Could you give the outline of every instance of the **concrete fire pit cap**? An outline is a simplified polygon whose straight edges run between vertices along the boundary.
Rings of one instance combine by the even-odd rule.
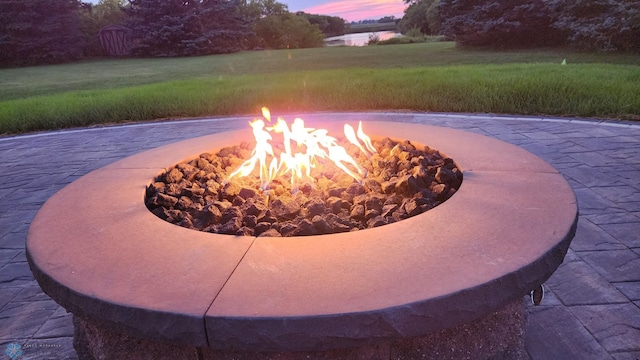
[[[350,233],[294,238],[257,238],[212,234],[182,228],[157,218],[146,209],[143,199],[146,185],[168,167],[201,154],[252,139],[250,130],[211,135],[179,142],[135,155],[85,175],[59,192],[45,203],[30,227],[27,242],[27,256],[34,275],[45,292],[69,311],[133,336],[178,342],[203,347],[265,351],[306,351],[363,345],[379,339],[419,336],[480,318],[526,294],[547,279],[563,260],[576,228],[577,210],[576,198],[564,178],[543,160],[518,147],[477,134],[426,125],[364,121],[364,131],[374,138],[386,136],[436,148],[453,159],[465,174],[461,188],[450,200],[425,213],[390,225]],[[335,124],[314,124],[334,131]]]

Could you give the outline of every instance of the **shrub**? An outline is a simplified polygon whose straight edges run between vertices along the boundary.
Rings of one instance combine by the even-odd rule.
[[[423,34],[440,34],[441,20],[438,8],[439,0],[420,0],[416,1],[410,0],[405,0],[405,3],[409,3],[409,5],[405,11],[405,14],[399,23],[398,27],[401,33],[405,34],[412,29],[416,28]]]
[[[394,37],[386,40],[382,40],[378,41],[375,45],[391,45],[404,44],[421,43],[440,42],[446,40],[445,36],[439,35],[431,36],[421,35],[419,36],[408,36]]]
[[[542,0],[494,0],[490,1],[474,0],[441,0],[438,9],[443,20],[442,25],[442,33],[451,37],[460,44],[464,45],[508,48],[555,45],[563,42],[564,38],[557,29],[551,27],[553,19],[550,10]]]
[[[84,6],[77,0],[2,0],[0,4],[0,64],[7,65],[31,65],[47,63],[58,63],[80,58],[84,44],[81,31],[80,14]]]
[[[548,5],[556,15],[553,27],[567,34],[567,38],[570,44],[581,49],[607,51],[615,51],[619,50],[630,51],[640,51],[640,1],[616,0],[548,0]]]
[[[419,28],[415,27],[413,27],[404,33],[405,36],[408,37],[419,37],[423,36],[423,34]]]
[[[192,1],[172,0],[129,0],[131,6],[126,9],[129,16],[128,26],[133,30],[131,35],[133,46],[132,51],[134,55],[163,57],[214,54],[235,52],[243,48],[245,39],[250,33],[248,24],[237,11],[238,5],[238,0],[196,0]]]
[[[373,33],[369,35],[367,45],[377,45],[381,41],[379,36],[377,33]]]
[[[305,18],[288,12],[280,15],[272,15],[259,19],[255,25],[255,32],[261,47],[262,46],[273,49],[322,47],[324,44],[324,35],[317,26],[312,24]]]

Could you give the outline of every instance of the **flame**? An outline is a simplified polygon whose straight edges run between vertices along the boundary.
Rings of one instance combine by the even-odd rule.
[[[266,190],[273,179],[280,176],[289,176],[292,186],[305,177],[311,178],[311,169],[316,168],[322,159],[330,160],[339,168],[356,180],[361,181],[367,172],[348,154],[345,148],[339,145],[337,139],[329,135],[327,130],[306,127],[303,120],[296,117],[290,127],[284,119],[279,117],[274,126],[267,126],[265,120],[270,123],[271,119],[270,111],[266,108],[262,108],[263,119],[255,119],[249,123],[252,129],[256,144],[250,158],[240,165],[238,169],[229,175],[228,181],[237,176],[247,176],[253,173],[257,165],[262,189]],[[344,129],[345,137],[365,154],[369,156],[376,153],[370,139],[362,130],[362,123],[360,122],[356,133],[351,125],[345,124]],[[272,133],[281,135],[284,150],[276,154],[272,145],[273,138]]]

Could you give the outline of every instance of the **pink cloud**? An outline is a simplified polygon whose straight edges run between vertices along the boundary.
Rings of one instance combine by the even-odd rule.
[[[392,15],[398,18],[402,17],[406,7],[402,0],[341,0],[307,8],[304,11],[308,13],[334,16],[338,16],[350,21],[354,21],[366,19],[375,19]]]

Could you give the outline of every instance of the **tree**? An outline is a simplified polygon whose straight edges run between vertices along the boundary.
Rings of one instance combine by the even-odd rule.
[[[405,3],[410,4],[405,11],[405,14],[398,25],[401,32],[406,33],[410,30],[415,29],[419,29],[422,34],[433,35],[438,34],[440,31],[441,23],[438,11],[438,5],[441,0],[418,0],[414,1],[410,0],[406,0]]]
[[[129,17],[128,25],[132,30],[131,36],[133,45],[132,51],[134,55],[143,56],[178,56],[201,55],[235,52],[242,49],[246,38],[250,33],[249,24],[237,10],[239,4],[238,0],[129,0],[130,7],[126,10]]]
[[[125,14],[123,10],[125,6],[125,0],[99,0],[97,4],[92,7],[92,17],[97,28],[100,29],[109,25],[123,25],[126,21]]]
[[[313,25],[308,21],[304,15],[300,16],[290,13],[287,6],[274,0],[243,0],[239,7],[239,12],[246,17],[252,22],[254,35],[249,42],[249,48],[269,48],[273,49],[318,47],[324,44],[324,36],[317,25]]]
[[[80,28],[80,19],[79,14],[84,6],[77,0],[0,0],[0,64],[7,65],[30,65],[46,63],[58,63],[70,60],[77,59],[82,56],[82,49],[84,45]]]
[[[103,50],[97,35],[101,29],[109,25],[125,25],[126,21],[126,15],[123,9],[125,6],[125,0],[100,0],[97,4],[90,7],[88,11],[81,12],[82,31],[85,44],[85,56],[97,56],[103,54]]]
[[[258,19],[269,16],[276,15],[284,15],[289,13],[287,5],[278,2],[274,0],[240,0],[238,6],[238,11],[252,23],[255,23]]]
[[[618,0],[548,0],[548,5],[556,15],[553,27],[565,33],[570,44],[582,49],[586,49],[606,51],[625,50],[640,51],[640,1]]]
[[[342,18],[334,16],[321,15],[315,14],[309,14],[302,12],[297,12],[296,15],[306,18],[311,25],[317,25],[324,35],[326,37],[336,36],[345,34],[347,26],[346,24],[346,20]]]
[[[395,16],[385,16],[381,18],[376,22],[381,23],[383,23],[396,22],[397,18],[396,20]]]
[[[288,13],[281,15],[273,15],[262,18],[255,24],[255,32],[262,46],[273,49],[292,48],[300,48],[321,47],[324,43],[324,36],[317,25],[310,24],[308,20],[303,17]]]
[[[536,46],[543,45],[554,45],[560,43],[564,40],[560,33],[552,27],[553,17],[543,0],[441,0],[437,7],[442,19],[442,33],[449,36],[462,45],[499,47],[503,48]]]

